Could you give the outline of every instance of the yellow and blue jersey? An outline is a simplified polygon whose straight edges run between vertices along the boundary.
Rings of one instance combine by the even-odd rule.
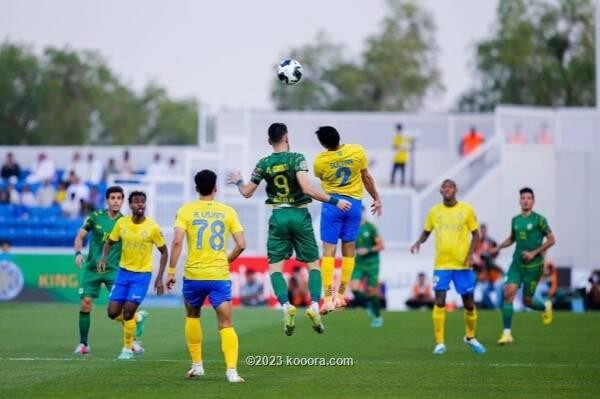
[[[460,270],[469,269],[465,262],[467,257],[471,242],[471,233],[479,228],[477,218],[473,209],[470,205],[464,202],[457,202],[457,204],[451,207],[446,206],[442,203],[438,204],[431,208],[426,218],[424,230],[428,232],[435,231],[435,270]]]
[[[131,216],[122,217],[118,220],[109,236],[110,241],[121,242],[122,247],[120,261],[120,267],[133,272],[152,272],[152,254],[153,246],[160,247],[164,246],[165,242],[160,227],[152,218],[146,217],[142,223],[137,224],[133,222]]]
[[[333,151],[324,151],[318,155],[314,162],[314,173],[322,182],[322,187],[325,192],[329,194],[338,194],[360,200],[363,198],[363,185],[361,171],[367,169],[368,163],[366,152],[362,146],[354,144],[343,144],[340,149]]]
[[[207,201],[197,200],[184,205],[178,210],[174,226],[186,231],[188,254],[185,266],[184,278],[192,280],[229,280],[229,265],[227,253],[227,243],[229,235],[244,231],[236,211],[231,207],[216,201]]]

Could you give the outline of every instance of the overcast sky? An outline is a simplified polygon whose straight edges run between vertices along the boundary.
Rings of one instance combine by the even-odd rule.
[[[237,108],[272,109],[269,95],[274,63],[286,55],[287,49],[309,43],[321,29],[335,42],[343,43],[351,54],[357,54],[362,50],[365,37],[377,31],[385,10],[385,0],[304,0],[296,3],[271,0],[223,0],[213,1],[191,0],[131,0],[127,1],[75,0],[0,0],[0,39],[32,43],[39,52],[45,45],[68,46],[77,49],[97,49],[124,80],[141,89],[151,79],[167,88],[172,96],[193,96],[217,110],[222,107]],[[494,19],[497,0],[421,0],[422,4],[432,11],[438,27],[437,40],[441,50],[439,62],[446,91],[444,96],[428,104],[429,110],[440,110],[453,105],[458,95],[472,84],[473,43],[489,35]]]

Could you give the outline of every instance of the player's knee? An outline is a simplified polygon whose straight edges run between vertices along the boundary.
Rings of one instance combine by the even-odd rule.
[[[218,329],[221,330],[225,328],[228,328],[233,326],[231,320],[232,319],[222,319],[224,320],[219,319],[218,322]]]
[[[130,310],[128,309],[124,309],[123,312],[123,320],[127,321],[133,319],[135,316],[135,311]]]
[[[110,309],[110,307],[107,311],[108,317],[113,320],[118,317],[121,313],[120,309],[119,311],[118,311],[114,309]]]
[[[439,307],[445,307],[445,299],[442,299],[436,298],[435,303],[436,306]]]
[[[369,296],[376,296],[378,295],[378,291],[377,287],[368,287],[367,292]]]
[[[533,301],[532,297],[524,297],[523,299],[523,303],[528,307],[534,306],[533,305]]]
[[[83,298],[81,302],[80,311],[88,313],[91,312],[93,302],[91,298]]]

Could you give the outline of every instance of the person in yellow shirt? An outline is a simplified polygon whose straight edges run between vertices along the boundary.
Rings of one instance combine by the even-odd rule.
[[[321,263],[321,271],[324,290],[324,302],[320,312],[324,314],[345,306],[344,296],[352,275],[355,263],[356,242],[362,219],[362,210],[363,186],[374,200],[370,211],[379,217],[382,209],[381,199],[376,187],[375,182],[368,169],[367,156],[363,147],[356,144],[341,144],[339,132],[332,126],[321,126],[316,132],[319,142],[326,149],[318,155],[314,162],[314,175],[321,180],[323,190],[337,200],[345,200],[350,202],[352,206],[346,213],[330,203],[322,203],[320,231],[323,244],[323,257]],[[342,264],[340,283],[335,298],[333,296],[333,284],[334,262],[338,240],[341,240]]]
[[[124,346],[121,353],[118,357],[119,360],[129,360],[133,358],[133,342],[136,335],[141,335],[140,331],[136,332],[136,311],[146,296],[152,275],[152,252],[153,246],[157,247],[161,254],[159,269],[159,275],[163,274],[168,258],[168,250],[159,225],[152,219],[145,216],[146,202],[146,193],[138,191],[132,191],[128,198],[132,216],[121,217],[116,223],[104,244],[101,260],[98,263],[98,272],[105,272],[107,258],[112,246],[120,240],[122,247],[118,273],[109,296],[108,315],[111,319],[123,322]],[[164,291],[164,285],[161,278],[156,278],[154,287],[159,297]]]
[[[410,155],[409,154],[411,143],[411,139],[405,136],[403,132],[403,124],[397,124],[396,129],[396,133],[393,142],[393,147],[396,152],[394,158],[394,162],[391,174],[390,185],[394,187],[396,173],[399,169],[400,173],[400,182],[403,187],[405,183],[406,165],[408,164]]]
[[[468,203],[456,201],[457,188],[456,183],[449,179],[445,179],[442,184],[440,192],[443,198],[443,202],[432,207],[427,216],[423,232],[420,237],[410,250],[414,254],[418,253],[421,245],[427,240],[432,231],[435,231],[435,247],[434,280],[435,302],[433,313],[434,334],[436,343],[433,353],[437,355],[445,354],[446,350],[444,342],[445,308],[446,293],[452,280],[456,291],[461,295],[464,307],[464,318],[466,334],[463,340],[476,353],[481,354],[485,353],[485,349],[475,337],[475,332],[477,316],[473,295],[476,281],[475,275],[471,267],[472,254],[479,241],[478,221],[473,209]]]
[[[187,244],[188,254],[186,260],[183,281],[183,293],[187,315],[185,323],[185,335],[192,362],[191,368],[186,375],[190,378],[204,376],[202,356],[202,342],[203,334],[200,320],[201,308],[207,297],[216,312],[219,331],[221,338],[221,346],[225,359],[227,380],[233,383],[244,382],[237,372],[238,352],[238,337],[232,324],[231,283],[228,266],[244,251],[246,244],[243,229],[236,212],[233,208],[215,200],[217,175],[212,170],[202,170],[195,175],[196,190],[199,194],[199,200],[187,203],[178,210],[174,226],[174,238],[172,244],[166,288],[171,289],[176,282],[176,267],[183,247],[184,237]],[[236,245],[228,256],[227,252],[227,241],[231,234]],[[163,279],[160,271],[158,278]]]

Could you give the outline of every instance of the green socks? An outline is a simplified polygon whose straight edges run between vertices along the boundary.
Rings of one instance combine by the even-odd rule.
[[[288,296],[288,288],[286,280],[281,272],[275,272],[271,274],[271,281],[274,292],[280,304],[284,304],[289,301]]]
[[[369,296],[368,298],[369,304],[375,318],[376,318],[380,317],[381,311],[380,313],[381,304],[379,296],[375,295],[373,296]]]
[[[313,269],[309,271],[308,287],[310,292],[311,300],[312,302],[316,302],[320,301],[321,297],[322,282],[321,273],[319,269]]]
[[[87,346],[88,342],[88,335],[90,327],[90,313],[88,312],[84,312],[80,311],[79,316],[79,325],[80,339],[80,343],[81,343]]]
[[[514,312],[512,303],[504,303],[502,307],[502,315],[503,325],[504,329],[511,329],[513,313]]]

